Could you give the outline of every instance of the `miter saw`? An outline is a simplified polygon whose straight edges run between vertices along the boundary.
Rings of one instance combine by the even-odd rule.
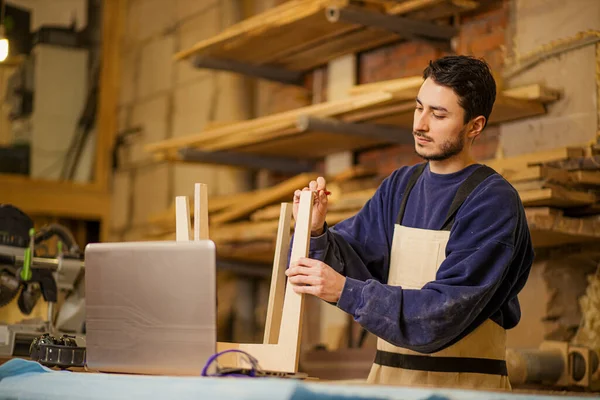
[[[84,290],[84,272],[81,252],[69,230],[58,224],[46,225],[36,232],[33,227],[33,220],[13,205],[0,204],[0,307],[7,307],[16,297],[19,310],[25,315],[30,315],[41,297],[48,303],[48,314],[45,320],[24,319],[17,323],[9,324],[0,320],[0,357],[21,356],[29,355],[29,347],[34,339],[45,333],[55,334],[60,332],[79,333],[83,332],[85,317]],[[41,250],[45,248],[46,253],[52,252],[47,247],[51,242],[55,242],[54,257],[40,257]],[[59,310],[55,310],[60,293],[65,295]],[[59,239],[55,241],[49,239]]]

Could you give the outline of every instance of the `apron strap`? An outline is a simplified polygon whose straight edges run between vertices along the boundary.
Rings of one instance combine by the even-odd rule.
[[[405,211],[409,195],[411,191],[427,165],[427,163],[423,163],[415,169],[410,177],[403,195],[399,213],[397,219],[397,224],[401,225],[402,221]]]
[[[437,372],[462,373],[475,373],[504,376],[508,375],[506,360],[480,358],[452,357],[444,357],[402,354],[377,350],[374,363],[380,365],[388,367],[422,371]]]
[[[467,198],[476,187],[487,178],[496,172],[488,166],[482,165],[473,172],[460,186],[454,198],[442,227],[440,230],[446,231],[450,231],[454,222],[455,217],[459,209]]]

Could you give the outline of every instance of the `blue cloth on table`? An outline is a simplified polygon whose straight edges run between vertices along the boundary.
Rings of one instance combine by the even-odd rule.
[[[72,399],[240,399],[276,399],[295,400],[316,399],[339,400],[378,399],[429,400],[473,400],[478,399],[505,400],[509,399],[518,400],[564,400],[564,396],[527,395],[514,393],[508,393],[439,389],[412,388],[326,383],[314,383],[288,379],[266,378],[216,378],[153,376],[55,371],[42,366],[38,363],[22,359],[13,359],[0,366],[0,399],[13,400],[46,399],[50,400],[55,399],[67,400]],[[578,399],[570,396],[569,400]]]

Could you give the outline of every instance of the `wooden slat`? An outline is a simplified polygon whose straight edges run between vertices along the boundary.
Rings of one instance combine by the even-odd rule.
[[[285,362],[293,363],[295,373],[297,371],[302,327],[304,295],[295,293],[293,289],[293,285],[288,279],[287,282],[285,292],[284,306],[279,337],[278,344],[291,352],[291,354],[285,354],[286,357],[292,357]],[[300,202],[297,215],[292,248],[290,259],[290,263],[294,263],[300,259],[308,256],[311,232],[311,222],[313,205],[314,193],[309,191],[303,191],[300,196]]]
[[[208,199],[208,189],[206,184],[197,183],[195,184],[194,207],[194,241],[203,240],[209,240],[209,222]]]
[[[237,205],[212,218],[211,223],[217,225],[234,220],[238,218],[246,216],[258,209],[272,203],[286,198],[290,198],[295,190],[306,186],[312,176],[311,174],[301,174],[284,182],[266,190],[259,196],[254,196],[242,204]]]
[[[292,214],[292,205],[289,203],[282,203],[280,207],[280,212],[273,266],[265,327],[263,344],[277,344],[279,336],[281,324],[286,283],[285,272],[287,265],[290,237],[290,226]]]
[[[176,241],[181,242],[186,242],[190,240],[190,216],[188,208],[188,200],[187,196],[176,196]]]

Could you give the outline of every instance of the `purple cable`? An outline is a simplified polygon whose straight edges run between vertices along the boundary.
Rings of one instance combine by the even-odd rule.
[[[229,374],[225,376],[238,377],[256,377],[256,372],[258,361],[252,356],[248,353],[241,350],[235,349],[229,349],[215,354],[210,357],[205,365],[202,370],[201,375],[205,377],[212,376],[224,376],[219,374],[213,375],[208,375],[207,371],[211,364],[220,356],[227,353],[235,352],[240,353],[246,356],[249,362],[252,367],[250,375],[240,374]],[[217,368],[218,371],[218,365]]]

